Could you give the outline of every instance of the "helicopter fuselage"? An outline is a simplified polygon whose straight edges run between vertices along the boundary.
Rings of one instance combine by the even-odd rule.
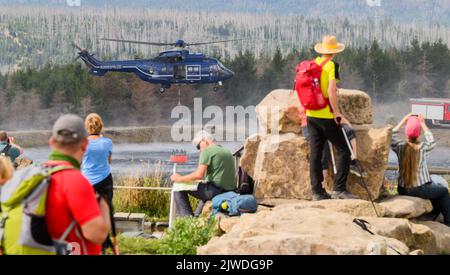
[[[109,72],[123,72],[134,73],[142,80],[154,84],[158,84],[165,88],[178,84],[197,84],[220,83],[233,77],[234,73],[228,69],[218,60],[214,58],[210,58],[200,53],[191,53],[187,50],[183,50],[177,49],[161,52],[158,57],[151,59],[112,61],[99,61],[86,51],[78,54],[90,69],[90,74],[98,76],[102,76]]]

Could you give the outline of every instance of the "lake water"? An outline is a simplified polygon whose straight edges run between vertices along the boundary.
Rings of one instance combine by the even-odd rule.
[[[190,172],[195,170],[197,166],[199,153],[190,143],[151,143],[147,144],[114,144],[112,169],[114,174],[125,173],[132,173],[139,174],[143,172],[159,170],[163,169],[164,171],[168,172],[172,171],[173,166],[169,161],[173,150],[185,150],[188,155],[188,163],[178,166],[177,172],[185,173]],[[430,153],[427,164],[431,167],[450,168],[450,148],[446,147],[438,147]],[[26,148],[25,155],[36,163],[43,163],[47,158],[50,151],[48,147]],[[241,143],[237,142],[219,143],[232,151],[240,147]],[[392,151],[389,157],[389,164],[393,165],[397,165],[397,157]]]
[[[140,174],[144,172],[151,172],[157,170],[162,171],[171,172],[174,165],[170,163],[170,157],[173,150],[186,150],[188,157],[188,161],[186,164],[178,165],[177,170],[182,173],[193,172],[196,168],[198,163],[199,151],[193,147],[191,143],[151,143],[147,144],[115,144],[113,150],[113,157],[112,170],[113,174],[129,173],[132,174]],[[31,159],[36,163],[41,163],[46,161],[50,152],[49,147],[38,147],[34,148],[29,148],[25,150],[25,156]],[[240,147],[240,143],[231,143],[218,143],[232,151]]]

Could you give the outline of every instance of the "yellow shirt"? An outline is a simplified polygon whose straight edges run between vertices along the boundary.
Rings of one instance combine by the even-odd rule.
[[[324,97],[329,98],[328,93],[329,80],[336,80],[335,73],[335,65],[333,61],[329,61],[323,68],[320,81],[321,89]],[[319,110],[307,110],[306,115],[309,117],[328,119],[334,119],[334,116],[331,110],[329,105],[323,109]],[[317,57],[315,61],[318,65],[322,64],[326,59],[322,57]]]

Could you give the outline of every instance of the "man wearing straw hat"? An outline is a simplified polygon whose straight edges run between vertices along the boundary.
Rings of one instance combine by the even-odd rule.
[[[315,58],[315,62],[322,67],[322,72],[320,80],[320,86],[324,97],[329,99],[329,103],[325,108],[318,110],[306,110],[308,129],[310,136],[310,171],[313,196],[313,200],[331,199],[330,198],[322,185],[324,178],[322,171],[322,153],[328,139],[336,149],[338,154],[337,159],[337,173],[335,177],[333,190],[331,198],[336,199],[353,199],[357,197],[349,193],[346,188],[346,183],[350,168],[351,158],[351,154],[344,137],[340,129],[339,123],[346,121],[339,109],[337,95],[337,85],[338,65],[333,60],[338,53],[344,51],[345,45],[338,42],[336,36],[325,36],[322,42],[315,45],[315,51],[323,56]]]

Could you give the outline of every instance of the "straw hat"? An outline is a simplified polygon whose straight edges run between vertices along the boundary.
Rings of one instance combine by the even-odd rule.
[[[317,53],[324,54],[335,54],[344,51],[345,47],[345,45],[341,43],[338,43],[337,38],[334,36],[325,36],[322,41],[322,43],[320,43],[316,44],[314,48]]]

